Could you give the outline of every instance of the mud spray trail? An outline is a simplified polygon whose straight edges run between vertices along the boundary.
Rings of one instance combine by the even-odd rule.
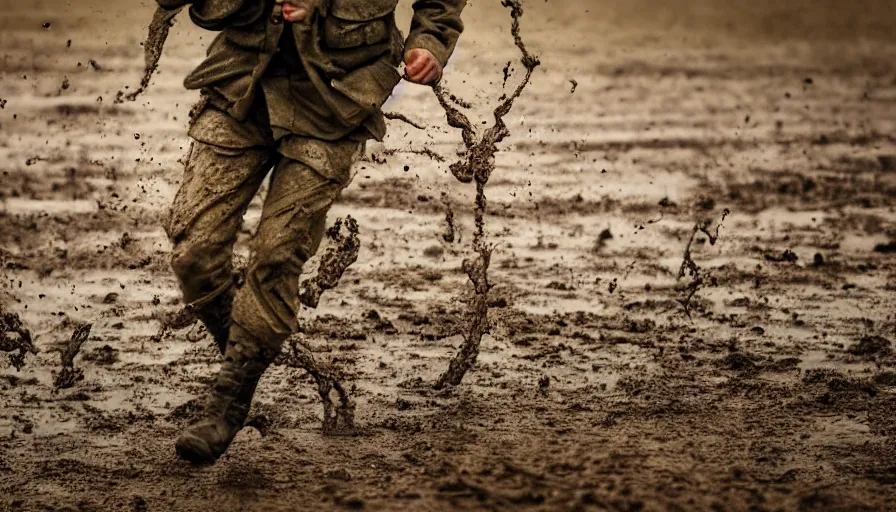
[[[145,92],[158,68],[161,57],[172,26],[177,15],[182,11],[184,7],[169,10],[159,7],[156,11],[149,26],[147,38],[144,43],[144,54],[145,66],[139,87],[132,92],[120,91],[116,94],[115,103],[118,104],[128,101],[132,102]]]
[[[512,24],[511,32],[522,55],[520,60],[526,71],[524,78],[511,95],[504,98],[503,102],[494,109],[494,125],[479,136],[470,120],[451,103],[467,104],[438,84],[433,88],[441,106],[446,112],[448,124],[452,127],[461,130],[463,141],[466,147],[466,159],[451,164],[450,171],[462,183],[476,182],[475,229],[472,244],[477,256],[476,260],[464,260],[463,267],[473,286],[474,295],[466,315],[467,328],[460,352],[451,360],[448,370],[442,374],[434,385],[435,389],[441,389],[447,385],[459,385],[467,371],[475,364],[483,335],[489,331],[488,313],[489,293],[492,286],[489,282],[488,271],[494,247],[489,246],[486,240],[485,218],[487,207],[485,188],[495,167],[495,155],[498,151],[497,145],[511,134],[503,118],[511,111],[514,102],[529,84],[534,71],[540,63],[538,59],[529,53],[520,35],[520,19],[524,13],[520,0],[503,0],[502,5],[511,10]],[[445,218],[449,227],[444,240],[453,240],[453,214],[450,209]],[[508,78],[509,63],[505,70],[505,85]]]

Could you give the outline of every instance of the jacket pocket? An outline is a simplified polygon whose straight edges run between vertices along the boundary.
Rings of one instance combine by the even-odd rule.
[[[385,56],[371,64],[353,71],[340,79],[331,80],[331,86],[339,93],[336,112],[342,119],[357,123],[361,122],[381,107],[392,93],[393,89],[401,81],[401,76],[392,64],[391,57]]]
[[[399,0],[331,0],[329,11],[324,23],[324,37],[327,47],[335,49],[344,49],[377,44],[388,41],[390,36],[390,26],[387,21],[397,6]]]

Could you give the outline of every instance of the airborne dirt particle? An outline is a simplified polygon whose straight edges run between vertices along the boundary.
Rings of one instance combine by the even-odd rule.
[[[413,121],[404,115],[400,113],[392,112],[386,112],[383,114],[386,119],[392,120],[396,120],[404,122],[418,129],[422,130],[426,130],[426,126],[418,122]]]
[[[613,239],[613,235],[609,228],[605,228],[599,235],[593,246],[593,252],[598,252],[602,250],[606,245],[608,241]]]
[[[442,201],[446,208],[445,221],[445,230],[441,238],[447,243],[454,243],[456,238],[457,228],[455,222],[455,214],[447,194],[443,194]]]

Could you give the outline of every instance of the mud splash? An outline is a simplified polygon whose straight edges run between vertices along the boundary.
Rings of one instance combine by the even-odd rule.
[[[75,383],[83,378],[83,371],[74,366],[74,360],[80,352],[83,345],[87,340],[92,328],[92,324],[82,324],[76,328],[67,344],[60,351],[60,357],[61,369],[54,381],[54,388],[56,391],[72,387]]]
[[[448,244],[454,243],[457,238],[457,229],[455,215],[448,193],[443,193],[441,199],[446,209],[445,220],[445,230],[441,237]]]
[[[331,243],[331,247],[321,256],[319,266],[315,275],[304,282],[300,294],[300,300],[302,304],[310,308],[317,308],[321,295],[326,291],[336,287],[346,270],[357,261],[360,248],[359,229],[357,221],[348,215],[345,220],[338,219],[333,226],[328,229],[327,236]],[[344,225],[346,233],[342,233]]]
[[[493,110],[495,123],[479,137],[470,120],[454,106],[467,104],[440,85],[432,87],[440,104],[445,111],[449,126],[462,130],[462,138],[467,150],[467,159],[450,165],[451,173],[462,183],[476,182],[475,230],[472,247],[478,256],[475,261],[468,259],[464,260],[463,267],[473,285],[474,295],[467,312],[467,331],[464,336],[464,342],[458,354],[452,359],[446,372],[442,374],[434,385],[435,389],[441,389],[448,385],[458,386],[466,373],[476,362],[482,337],[489,330],[488,317],[488,295],[491,288],[488,278],[488,269],[494,247],[485,242],[485,217],[487,206],[485,187],[495,167],[495,155],[498,151],[497,144],[503,141],[510,133],[503,119],[511,110],[514,102],[522,93],[530,81],[535,68],[540,65],[539,59],[529,53],[520,35],[520,19],[524,11],[520,0],[504,0],[501,4],[511,10],[512,24],[511,31],[516,45],[522,53],[521,62],[526,70],[525,77],[510,96],[503,96],[503,102]]]
[[[114,104],[120,104],[126,101],[133,102],[146,91],[152,77],[157,70],[164,46],[175,18],[184,7],[171,10],[158,8],[149,27],[148,35],[144,45],[145,66],[139,87],[131,93],[121,90],[117,92]]]
[[[686,245],[681,266],[679,270],[678,279],[681,280],[687,276],[691,279],[685,288],[685,297],[677,300],[682,304],[685,314],[690,318],[692,303],[693,299],[701,288],[706,285],[707,275],[692,258],[691,250],[698,234],[702,233],[708,237],[710,245],[715,245],[719,238],[721,228],[725,220],[730,213],[730,210],[725,209],[722,214],[721,218],[714,228],[711,229],[709,222],[701,222],[696,224]]]
[[[338,370],[326,364],[316,361],[309,346],[302,341],[302,333],[297,333],[288,340],[288,350],[278,358],[277,363],[307,371],[315,381],[323,404],[323,432],[329,434],[339,434],[350,433],[354,428],[354,418],[355,404],[342,382],[343,377]],[[308,308],[316,308],[323,293],[336,287],[347,269],[357,261],[360,248],[359,229],[357,221],[348,215],[345,220],[340,219],[326,232],[331,245],[321,257],[317,272],[302,284],[299,301]]]
[[[30,331],[23,323],[17,314],[3,311],[0,306],[0,352],[7,353],[9,364],[20,372],[25,365],[25,359],[28,354],[37,354],[39,350],[34,346],[32,336]]]
[[[389,120],[401,121],[411,126],[420,130],[426,130],[426,126],[418,122],[412,120],[403,114],[396,112],[384,112],[384,117]]]

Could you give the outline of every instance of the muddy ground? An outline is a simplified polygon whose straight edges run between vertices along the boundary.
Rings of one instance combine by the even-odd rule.
[[[498,245],[493,257],[492,335],[486,337],[479,363],[458,389],[430,389],[461,341],[461,315],[470,290],[460,262],[471,253],[473,191],[447,172],[460,146],[429,89],[402,84],[388,107],[428,125],[424,133],[397,121],[384,144],[373,144],[330,221],[349,213],[360,221],[363,248],[341,285],[302,318],[303,338],[323,360],[346,371],[357,401],[357,431],[331,437],[321,433],[322,410],[311,378],[298,369],[275,367],[263,379],[251,422],[218,465],[199,470],[175,459],[173,439],[191,421],[219,363],[210,339],[200,327],[160,334],[160,319],[181,307],[160,223],[176,189],[188,143],[184,124],[196,95],[181,89],[181,78],[197,63],[211,37],[183,21],[175,27],[160,71],[148,93],[135,103],[113,104],[118,89],[139,84],[144,31],[153,10],[149,4],[3,0],[0,39],[0,247],[4,308],[21,316],[40,351],[20,369],[0,369],[0,505],[2,510],[764,510],[896,510],[896,199],[896,47],[892,2],[704,2],[532,2],[523,20],[524,36],[545,63],[509,118],[511,132],[489,186],[489,239]],[[445,80],[482,118],[502,91],[502,66],[515,57],[505,11],[490,1],[478,0],[468,9],[468,31]],[[73,366],[84,374],[72,387],[54,391],[62,348],[82,322],[93,326]],[[695,223],[717,224],[729,209],[714,246],[699,234],[691,250],[701,281],[677,276]],[[446,243],[444,192],[458,216],[461,240]],[[240,243],[241,255],[260,210],[255,202]],[[440,163],[416,152],[426,147],[446,159]]]

